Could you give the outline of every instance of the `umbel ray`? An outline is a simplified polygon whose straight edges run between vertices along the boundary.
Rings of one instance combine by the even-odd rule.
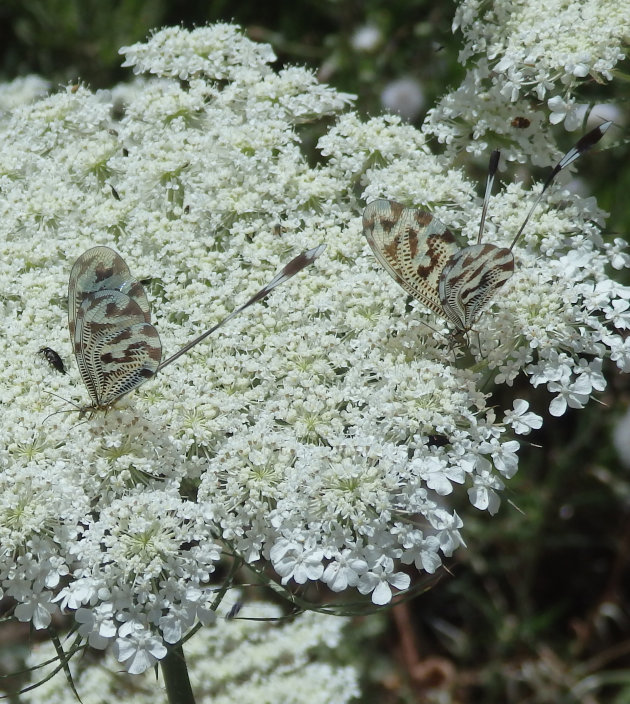
[[[157,330],[151,323],[150,307],[143,285],[132,276],[128,267],[120,255],[109,247],[101,246],[87,250],[74,262],[69,279],[68,312],[70,337],[80,373],[91,400],[91,405],[80,408],[81,415],[107,409],[123,396],[140,386],[251,305],[262,300],[272,291],[315,261],[325,249],[324,244],[300,254],[285,265],[277,275],[247,301],[205,332],[194,339],[166,360],[162,360],[162,346]]]
[[[440,220],[427,211],[405,207],[397,202],[381,199],[371,202],[363,211],[363,232],[379,262],[404,290],[454,326],[457,334],[465,336],[471,329],[486,305],[513,274],[514,268],[513,249],[543,196],[557,175],[599,141],[613,122],[609,121],[603,123],[583,136],[560,160],[547,179],[508,248],[482,242],[483,230],[490,196],[500,156],[499,151],[492,151],[477,243],[460,248],[454,235]]]

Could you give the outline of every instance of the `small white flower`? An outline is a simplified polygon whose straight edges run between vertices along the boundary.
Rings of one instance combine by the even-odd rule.
[[[405,564],[414,564],[418,569],[422,569],[431,574],[432,574],[443,564],[438,553],[440,546],[438,538],[432,535],[424,536],[421,531],[407,531],[414,534],[412,539],[403,539],[402,544],[405,550],[400,560]]]
[[[271,548],[270,557],[275,570],[282,578],[282,583],[286,584],[292,578],[297,584],[303,584],[310,580],[316,580],[322,576],[324,569],[322,562],[323,558],[323,550],[315,545],[314,540],[309,540],[307,545],[293,541],[280,540]]]
[[[582,375],[578,377],[576,381],[572,382],[569,374],[565,374],[558,382],[552,381],[547,384],[548,390],[552,393],[559,393],[550,403],[549,410],[552,415],[558,417],[563,415],[568,407],[573,408],[582,408],[588,399],[592,388],[591,382],[587,375]]]
[[[453,490],[452,480],[461,485],[464,482],[465,472],[463,467],[465,463],[463,459],[459,464],[450,467],[446,461],[437,457],[431,458],[423,458],[418,470],[419,474],[426,483],[427,487],[433,490],[438,494],[444,496],[450,494]]]
[[[349,586],[355,586],[361,574],[367,571],[368,566],[365,560],[358,557],[350,550],[346,549],[336,555],[332,556],[332,560],[326,567],[322,575],[322,579],[329,587],[333,592],[340,592],[345,590]]]
[[[159,616],[158,625],[166,643],[173,644],[179,642],[191,627],[195,624],[197,617],[197,610],[191,603],[183,602],[185,603],[170,606],[168,614]]]
[[[547,105],[551,111],[549,118],[551,124],[558,124],[563,121],[567,130],[570,131],[577,129],[580,123],[579,113],[581,106],[576,104],[574,100],[566,100],[557,95],[547,100]]]
[[[496,491],[501,491],[504,487],[503,483],[489,472],[485,472],[478,475],[474,478],[474,486],[468,490],[469,498],[473,506],[481,510],[487,510],[492,516],[496,513],[500,506],[500,499]]]
[[[522,399],[515,399],[513,403],[513,410],[507,410],[504,415],[504,422],[512,427],[515,433],[523,435],[528,434],[533,429],[537,429],[542,426],[543,418],[532,412],[528,411],[529,403]]]
[[[17,619],[22,622],[32,622],[34,628],[39,629],[47,628],[51,623],[52,615],[58,611],[57,605],[47,598],[45,593],[36,594],[34,593],[26,600],[16,605],[14,612]],[[13,596],[13,590],[9,589],[6,594]]]
[[[76,621],[80,624],[78,631],[83,637],[87,637],[87,642],[91,647],[103,650],[117,634],[117,626],[114,621],[114,609],[112,603],[103,603],[96,606],[92,609],[82,608],[77,609],[75,616]]]
[[[518,466],[518,458],[517,453],[520,446],[518,441],[514,440],[506,442],[500,443],[495,440],[490,442],[481,444],[480,450],[491,455],[495,467],[503,476],[509,479],[516,473]]]
[[[602,371],[602,359],[596,359],[590,362],[584,359],[580,359],[576,369],[578,375],[578,379],[584,384],[583,389],[589,388],[589,395],[593,390],[600,391],[606,390],[606,381]],[[583,393],[587,393],[584,389]]]
[[[440,546],[441,551],[447,556],[451,556],[454,551],[461,545],[465,545],[459,530],[464,524],[461,518],[454,511],[452,515],[442,509],[436,509],[430,517],[431,525],[438,531],[437,536]]]
[[[149,669],[157,662],[165,657],[168,652],[162,641],[139,624],[133,624],[122,637],[118,637],[115,642],[113,652],[118,661],[125,664],[127,671],[131,674],[139,674]]]
[[[394,563],[390,558],[380,558],[378,562],[368,571],[360,577],[357,586],[358,591],[363,594],[367,594],[371,593],[372,602],[377,605],[383,605],[389,603],[392,597],[392,587],[398,590],[404,590],[408,588],[410,584],[410,579],[408,575],[404,573],[393,573]]]

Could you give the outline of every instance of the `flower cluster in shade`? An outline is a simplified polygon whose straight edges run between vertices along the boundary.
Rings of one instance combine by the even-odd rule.
[[[312,612],[303,614],[284,624],[274,623],[283,615],[279,607],[263,602],[247,602],[236,619],[227,621],[220,615],[216,623],[201,630],[185,643],[186,659],[196,701],[200,704],[256,704],[273,701],[288,704],[300,704],[305,701],[305,692],[309,693],[307,701],[313,704],[345,704],[359,695],[358,673],[354,667],[339,665],[336,650],[342,640],[344,621],[336,617]],[[99,704],[106,701],[124,701],[128,704],[153,704],[167,699],[162,684],[155,681],[155,674],[149,669],[143,677],[125,678],[112,652],[104,658],[96,658],[91,654],[70,660],[69,666],[74,684],[83,704]],[[64,671],[60,671],[52,678],[46,679],[51,669],[59,669],[58,654],[50,643],[36,646],[30,654],[28,664],[32,667],[31,684],[39,685],[23,694],[21,701],[34,704],[45,701],[49,704],[65,704],[73,698]],[[151,648],[136,648],[135,671],[146,670],[146,662],[153,663],[163,656],[164,645],[154,637]],[[230,592],[220,612],[227,615],[234,602]],[[324,647],[328,654],[328,659],[320,657]],[[50,666],[42,668],[43,662],[49,662]]]
[[[501,409],[487,398],[486,381],[510,385],[519,373],[551,392],[550,411],[556,415],[584,405],[592,392],[603,389],[602,360],[609,355],[624,371],[630,370],[630,348],[620,332],[630,324],[629,291],[609,277],[608,270],[629,265],[622,241],[604,242],[597,227],[603,216],[591,199],[569,198],[557,187],[533,218],[516,250],[517,270],[469,340],[477,363],[466,368],[448,336],[446,324],[409,299],[376,263],[361,233],[361,209],[374,196],[429,207],[465,241],[474,240],[481,207],[475,187],[446,155],[432,156],[422,133],[391,116],[363,121],[347,107],[351,97],[318,84],[310,71],[294,67],[274,72],[270,47],[252,43],[230,24],[194,29],[169,28],[124,51],[127,64],[144,77],[108,93],[71,88],[11,109],[0,120],[0,310],[3,320],[0,455],[0,585],[16,602],[15,616],[43,629],[57,609],[73,613],[86,642],[100,649],[112,644],[127,670],[140,671],[138,650],[159,658],[156,641],[176,644],[195,623],[213,623],[217,581],[214,575],[224,553],[237,554],[254,569],[270,564],[285,585],[320,581],[335,593],[353,589],[384,605],[418,573],[434,573],[463,542],[463,522],[454,505],[461,487],[475,508],[496,513],[504,484],[517,470],[518,435],[543,423],[520,398]],[[115,248],[146,287],[166,355],[171,353],[245,301],[297,252],[322,242],[328,247],[316,263],[105,413],[79,423],[76,413],[49,413],[70,407],[47,392],[84,406],[87,396],[71,356],[67,327],[66,281],[74,259],[93,245]],[[539,186],[508,185],[491,202],[485,239],[500,244],[510,242]],[[301,124],[338,116],[318,144],[321,163],[313,167],[301,147]],[[58,351],[70,370],[64,377],[36,353],[45,344]]]
[[[549,124],[563,123],[568,131],[579,129],[589,107],[579,91],[585,82],[596,82],[602,85],[612,81],[614,68],[627,57],[627,41],[630,31],[630,0],[611,3],[598,0],[553,0],[542,2],[523,0],[494,0],[491,4],[480,0],[461,0],[456,9],[453,28],[462,32],[464,42],[459,58],[468,70],[460,87],[446,94],[429,113],[422,131],[438,138],[452,153],[464,149],[478,155],[500,143],[508,160],[524,163],[529,160],[536,165],[549,165],[557,155],[552,142],[540,133]],[[593,110],[595,124],[611,117],[611,106],[605,105]]]

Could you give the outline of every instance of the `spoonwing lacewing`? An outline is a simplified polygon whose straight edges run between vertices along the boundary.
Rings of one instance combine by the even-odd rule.
[[[161,342],[157,330],[151,323],[150,307],[143,285],[134,278],[122,257],[111,248],[102,246],[92,248],[83,253],[73,265],[69,280],[69,332],[79,370],[91,400],[91,405],[81,409],[82,413],[106,409],[123,396],[135,389],[188,351],[252,304],[262,300],[274,289],[311,264],[326,249],[324,244],[300,254],[283,267],[277,275],[246,302],[208,330],[194,339],[163,362]]]
[[[477,243],[460,249],[455,237],[440,220],[427,211],[405,207],[397,202],[381,199],[371,202],[365,209],[363,215],[363,231],[378,261],[402,288],[433,311],[453,324],[458,333],[467,334],[485,306],[512,275],[514,270],[513,248],[547,189],[560,171],[572,163],[599,141],[613,122],[609,121],[603,123],[585,135],[565,154],[552,171],[530,209],[509,248],[481,243],[488,204],[499,160],[499,151],[492,151]]]

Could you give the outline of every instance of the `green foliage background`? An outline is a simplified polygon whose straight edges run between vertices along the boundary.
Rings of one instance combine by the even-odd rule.
[[[547,417],[548,398],[524,385],[513,394],[530,400],[533,409],[546,417],[544,428],[522,444],[520,470],[506,492],[502,510],[493,518],[475,511],[463,500],[460,509],[465,518],[468,550],[460,550],[449,574],[422,595],[392,611],[356,620],[345,646],[345,656],[363,667],[364,703],[449,702],[519,703],[574,702],[630,702],[630,469],[622,467],[611,444],[611,430],[630,402],[630,383],[609,364],[609,389],[584,411],[571,412],[556,420]],[[35,72],[59,86],[80,81],[99,89],[129,78],[129,72],[120,68],[119,47],[144,39],[151,28],[180,23],[188,27],[220,20],[241,23],[251,38],[272,43],[281,63],[309,64],[339,90],[356,93],[358,110],[367,115],[380,112],[380,92],[389,81],[408,75],[422,84],[428,108],[448,87],[458,85],[464,70],[457,64],[458,38],[450,33],[454,5],[436,0],[297,0],[293,2],[132,0],[7,0],[0,4],[0,81]],[[577,171],[588,176],[587,188],[612,215],[607,228],[615,236],[626,236],[630,228],[628,146],[623,139],[583,161]],[[350,42],[354,31],[368,22],[381,29],[385,41],[373,53],[357,53]],[[624,111],[628,103],[628,81],[621,80],[611,88],[587,84],[584,98],[614,102]],[[0,647],[0,667],[14,671],[16,638],[5,638]]]

